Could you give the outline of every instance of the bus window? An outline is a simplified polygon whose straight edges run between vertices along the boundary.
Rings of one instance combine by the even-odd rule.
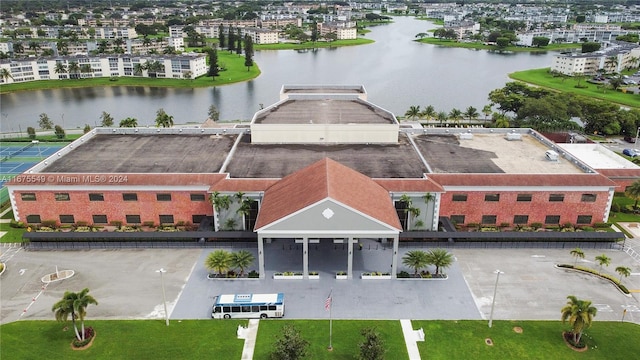
[[[260,310],[260,306],[254,306],[256,305],[252,306],[252,312],[259,312]]]
[[[241,307],[239,306],[232,306],[231,308],[231,312],[241,312]]]
[[[221,308],[220,306],[216,306],[214,309],[214,313],[218,313],[221,312]]]
[[[267,310],[267,306],[265,305],[261,305],[260,307],[260,311],[265,311]]]
[[[242,306],[242,312],[251,312],[251,306]]]
[[[223,312],[227,313],[231,312],[231,307],[229,306],[223,306]]]
[[[276,310],[276,306],[274,305],[269,305],[268,308],[268,310]]]

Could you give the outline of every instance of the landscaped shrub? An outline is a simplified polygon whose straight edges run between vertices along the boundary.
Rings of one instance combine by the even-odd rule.
[[[531,224],[531,228],[533,228],[533,230],[537,230],[542,227],[542,223],[536,222],[532,223]]]
[[[35,139],[36,137],[36,132],[34,128],[32,127],[27,127],[27,132],[30,139]]]
[[[123,222],[118,220],[114,220],[109,223],[111,224],[109,225],[114,226],[118,228],[121,228],[123,223]]]
[[[560,226],[558,225],[549,225],[545,227],[548,230],[556,231],[560,229]]]
[[[154,221],[145,221],[144,223],[143,221],[143,226],[150,227],[155,227],[155,225]]]
[[[248,275],[249,278],[259,278],[259,273],[257,271],[253,270],[249,272]]]
[[[598,222],[594,224],[594,227],[597,229],[609,228],[612,225],[608,223],[606,223]]]
[[[621,210],[620,205],[617,203],[613,203],[611,207],[611,211],[616,212],[620,212]]]
[[[46,227],[54,229],[57,225],[57,221],[55,220],[43,220],[41,223],[42,227]]]
[[[580,230],[591,232],[595,231],[594,230],[594,228],[589,226],[584,226],[580,228],[582,229]]]
[[[10,227],[15,228],[25,228],[25,223],[21,221],[16,221],[12,219],[10,222]]]
[[[397,278],[408,278],[410,277],[409,273],[405,271],[402,271],[398,273]]]

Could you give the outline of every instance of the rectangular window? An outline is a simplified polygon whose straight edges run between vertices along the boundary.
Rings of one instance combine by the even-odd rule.
[[[560,215],[547,215],[545,218],[545,224],[550,225],[556,225],[560,223]]]
[[[452,215],[451,214],[450,219],[454,224],[464,224],[465,222],[465,215]]]
[[[95,224],[106,224],[108,223],[107,219],[107,215],[92,215],[94,225]]]
[[[123,198],[123,201],[138,201],[138,198],[136,193],[124,193],[122,194]]]
[[[75,223],[74,216],[72,215],[59,215],[60,223],[65,224],[71,224]]]
[[[563,202],[564,200],[565,195],[563,194],[550,194],[549,197],[549,202]]]
[[[491,225],[495,225],[497,220],[497,215],[483,215],[482,218],[482,224]]]
[[[207,216],[205,215],[199,214],[197,215],[192,215],[192,223],[194,224],[198,224],[202,222],[202,220]]]
[[[500,198],[500,194],[485,194],[485,201],[492,202],[498,202]]]
[[[36,194],[34,193],[21,193],[21,200],[24,201],[36,201]]]
[[[197,194],[191,193],[193,194],[190,194],[191,201],[205,201],[205,195],[203,194]]]
[[[595,202],[597,197],[596,194],[582,194],[581,199],[582,202]]]
[[[37,224],[41,223],[41,219],[40,215],[27,215],[26,220],[27,223],[30,224]]]
[[[101,193],[89,193],[89,200],[92,201],[104,201],[104,195]]]
[[[241,307],[239,306],[232,306],[231,308],[231,312],[241,312]]]
[[[529,216],[527,215],[514,215],[514,217],[513,224],[520,225],[527,224]]]
[[[157,199],[157,201],[171,201],[171,194],[167,193],[160,193],[156,195]]]
[[[159,220],[160,224],[174,224],[174,219],[173,215],[159,215]]]
[[[129,224],[139,224],[141,223],[141,219],[140,215],[126,215],[126,223]]]
[[[452,197],[452,201],[457,202],[463,202],[467,201],[467,194],[453,194]]]
[[[55,200],[58,201],[69,201],[70,199],[69,193],[55,193]]]
[[[531,202],[532,200],[532,194],[518,194],[517,197],[517,201],[520,202]]]
[[[579,215],[577,218],[577,224],[591,224],[592,222],[592,215]]]

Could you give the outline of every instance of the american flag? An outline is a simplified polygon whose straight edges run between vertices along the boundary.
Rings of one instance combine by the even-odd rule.
[[[325,305],[324,306],[326,311],[330,311],[332,303],[332,292],[330,292],[330,293],[325,301]]]

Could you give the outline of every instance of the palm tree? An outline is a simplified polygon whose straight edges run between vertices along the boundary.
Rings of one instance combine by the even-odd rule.
[[[156,121],[156,127],[161,127],[165,128],[174,126],[173,116],[169,115],[165,112],[163,108],[159,108],[157,112]]]
[[[21,42],[17,42],[13,44],[13,49],[14,53],[23,53],[24,51],[24,46]]]
[[[492,111],[492,106],[490,104],[483,106],[482,112],[485,116],[485,119],[488,119],[489,115],[491,115]]]
[[[429,105],[425,107],[425,109],[421,112],[420,116],[424,118],[429,120],[433,119],[436,115],[436,113],[435,108],[431,105]]]
[[[408,267],[414,269],[414,274],[417,275],[419,270],[424,268],[430,264],[428,255],[425,251],[419,250],[411,250],[404,255],[402,259],[403,264]]]
[[[428,255],[429,263],[433,264],[436,268],[435,274],[438,275],[440,268],[444,269],[450,266],[453,262],[453,255],[444,249],[434,249],[429,251]]]
[[[86,310],[87,306],[91,304],[98,305],[98,302],[90,295],[88,295],[89,290],[90,289],[86,288],[76,294],[76,298],[73,304],[74,310],[78,317],[81,323],[81,339],[78,340],[85,341],[85,334],[84,319],[86,315]]]
[[[469,106],[463,114],[467,119],[469,119],[473,120],[477,119],[479,115],[476,108],[472,106]]]
[[[133,71],[134,75],[138,76],[142,76],[143,72],[143,71],[147,70],[146,64],[139,63],[135,63],[137,64],[134,64]]]
[[[57,74],[62,74],[67,73],[67,68],[65,64],[61,62],[57,62],[55,66],[54,71]]]
[[[10,71],[6,68],[2,68],[1,70],[0,68],[0,78],[1,78],[5,81],[3,82],[7,82],[9,78],[13,79],[13,77]]]
[[[221,208],[222,209],[228,210],[230,205],[231,205],[231,198],[227,195],[220,195],[220,193],[216,191],[215,191],[210,195],[210,200],[216,211],[216,212],[220,212]]]
[[[631,272],[631,269],[628,267],[623,266],[619,266],[617,267],[616,267],[615,271],[620,274],[620,277],[619,282],[621,283],[623,275],[625,277],[626,277],[630,276]]]
[[[610,56],[605,59],[605,66],[607,69],[607,70],[611,69],[612,71],[609,72],[617,72],[618,60],[617,56]]]
[[[35,41],[30,41],[28,44],[29,49],[34,52],[37,57],[37,52],[41,47],[39,43]]]
[[[561,310],[561,318],[563,323],[568,321],[572,327],[573,339],[574,344],[579,344],[583,330],[590,327],[594,316],[596,316],[597,308],[591,306],[591,301],[577,299],[575,296],[571,295],[567,297],[569,300],[565,306]]]
[[[120,127],[136,127],[138,126],[137,119],[129,117],[126,118],[120,121],[119,126]]]
[[[81,65],[80,66],[80,73],[85,74],[92,73],[93,71],[90,64],[83,64]]]
[[[216,270],[220,276],[223,272],[228,270],[231,260],[231,255],[228,251],[220,249],[221,250],[216,250],[210,253],[207,257],[205,261],[205,267],[211,270]]]
[[[505,114],[494,113],[492,117],[493,123],[494,121],[494,126],[498,128],[508,128],[510,125],[510,121],[508,117],[509,116],[503,115]]]
[[[239,250],[239,251],[231,253],[230,262],[231,267],[240,269],[240,276],[244,275],[245,269],[249,267],[253,263],[255,259],[252,253],[246,250]]]
[[[441,127],[444,121],[445,123],[448,118],[448,116],[446,112],[442,111],[437,113],[436,118],[440,123],[440,125]]]
[[[625,195],[630,198],[635,200],[634,205],[634,209],[638,209],[638,202],[640,199],[640,180],[636,180],[629,186],[625,189]]]
[[[576,248],[570,251],[570,254],[575,257],[574,267],[575,266],[576,266],[578,258],[584,259],[585,255],[583,251],[580,248],[576,247]]]
[[[455,108],[453,108],[448,115],[449,119],[453,120],[457,125],[462,118],[462,113],[459,109]]]
[[[52,307],[52,311],[54,312],[56,320],[62,322],[66,322],[70,315],[77,340],[81,339],[76,323],[76,315],[74,306],[74,302],[77,297],[77,294],[72,292],[66,291],[64,294],[62,299],[55,303]]]
[[[80,71],[80,67],[78,63],[74,61],[70,61],[68,65],[67,70],[70,75],[70,78],[77,78],[77,75]]]
[[[418,117],[420,116],[420,106],[417,106],[414,105],[410,106],[409,110],[406,111],[405,116],[405,117],[410,118],[413,120]]]
[[[610,264],[611,258],[608,257],[604,254],[598,256],[596,256],[595,259],[598,263],[600,267],[600,272],[602,272],[603,265],[606,266],[607,266]]]

